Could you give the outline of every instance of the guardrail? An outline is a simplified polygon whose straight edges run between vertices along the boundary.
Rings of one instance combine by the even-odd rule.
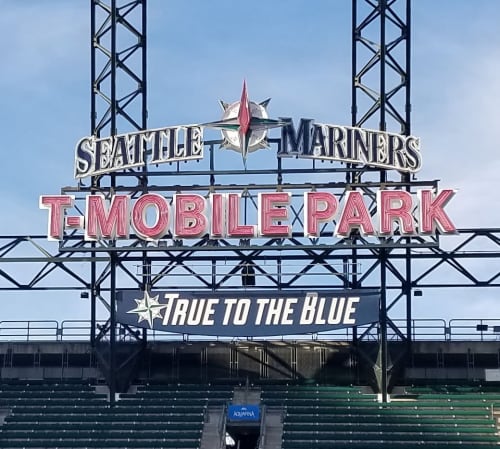
[[[500,341],[500,319],[452,319],[448,321],[441,319],[411,319],[411,335],[413,340],[452,341]],[[0,321],[0,342],[5,341],[89,341],[91,332],[91,320],[66,320],[59,322],[54,320],[10,321]],[[362,326],[321,333],[297,335],[290,335],[277,337],[241,338],[202,336],[172,333],[148,330],[148,338],[152,341],[198,341],[215,340],[220,341],[257,340],[325,340],[352,341],[354,334],[367,340],[378,340],[379,329],[377,325],[371,326]],[[398,341],[407,333],[406,320],[400,319],[391,320],[395,327],[388,326],[388,341]],[[118,324],[117,339],[127,341],[132,339],[122,326]],[[105,325],[105,321],[97,321],[96,333],[99,333],[101,327]]]
[[[476,320],[468,319],[453,319],[449,321],[449,339],[454,341],[459,340],[469,340],[469,335],[471,331],[475,331],[476,340],[485,341],[492,340],[496,340],[500,341],[500,319],[495,320],[489,319],[480,319]]]
[[[58,321],[50,320],[52,321],[0,321],[0,341],[20,340],[25,341],[50,340],[48,341],[59,340],[60,328]]]

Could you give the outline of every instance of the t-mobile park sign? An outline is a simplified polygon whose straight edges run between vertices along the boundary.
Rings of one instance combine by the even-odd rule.
[[[290,216],[291,192],[259,192],[254,224],[242,223],[240,209],[241,193],[211,193],[207,197],[193,193],[175,194],[171,199],[155,193],[146,193],[134,200],[128,195],[113,195],[109,201],[101,195],[87,195],[84,215],[73,215],[67,212],[73,208],[75,199],[73,195],[41,195],[40,207],[48,210],[48,240],[63,240],[66,230],[81,230],[86,241],[128,239],[131,233],[144,240],[155,241],[165,238],[182,239],[199,238],[207,235],[211,238],[256,238],[260,237],[283,238],[292,236],[292,220]],[[294,210],[302,210],[303,236],[315,237],[332,234],[338,238],[347,238],[354,229],[364,236],[390,236],[396,233],[400,235],[432,235],[438,230],[445,234],[455,233],[457,229],[445,211],[445,206],[454,195],[454,191],[449,189],[435,191],[431,189],[420,189],[415,196],[406,191],[398,190],[377,190],[377,214],[372,216],[360,191],[354,190],[346,192],[342,201],[335,195],[327,191],[311,191],[303,193],[303,204]]]
[[[369,324],[378,321],[380,292],[373,290],[341,290],[285,291],[273,292],[267,291],[203,292],[159,291],[139,291],[123,290],[117,292],[117,321],[123,324],[176,333],[233,337],[289,335],[319,332]]]

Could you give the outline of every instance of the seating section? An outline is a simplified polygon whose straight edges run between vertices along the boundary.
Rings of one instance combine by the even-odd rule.
[[[385,448],[414,449],[418,448],[445,449],[499,448],[500,440],[493,416],[493,406],[500,408],[500,390],[465,387],[414,387],[391,397],[390,403],[382,404],[377,400],[377,396],[358,387],[307,385],[278,385],[262,386],[262,401],[266,406],[284,408],[284,419],[282,449],[380,449]],[[98,394],[92,385],[79,382],[58,383],[12,381],[0,383],[0,410],[7,411],[4,423],[0,428],[0,448],[145,448],[196,449],[200,447],[204,419],[208,406],[221,406],[231,401],[233,385],[158,384],[136,386],[130,393],[121,394],[114,407],[109,406],[106,394]]]
[[[0,448],[124,448],[199,448],[205,410],[208,405],[224,404],[231,399],[232,387],[222,387],[203,385],[152,385],[138,387],[136,393],[122,394],[114,407],[110,408],[105,395],[96,393],[92,386],[79,383],[58,384],[54,383],[18,383],[0,384],[0,409],[6,408],[11,410],[0,429]]]
[[[499,448],[500,440],[492,414],[492,405],[500,406],[500,392],[444,390],[440,391],[409,389],[403,394],[393,398],[389,404],[378,403],[376,395],[363,393],[359,388],[310,385],[296,386],[275,386],[263,389],[263,402],[269,406],[283,406],[285,411],[282,449],[306,449],[399,448],[403,449],[424,448],[442,449]]]

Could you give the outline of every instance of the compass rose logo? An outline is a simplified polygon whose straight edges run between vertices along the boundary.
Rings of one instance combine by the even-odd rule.
[[[152,296],[146,291],[144,291],[144,296],[140,299],[133,299],[136,303],[136,307],[126,313],[132,314],[133,313],[137,314],[138,322],[147,321],[150,329],[152,325],[155,318],[163,318],[161,312],[166,306],[165,304],[160,304],[158,300],[159,296],[160,295]]]
[[[243,87],[240,101],[229,103],[222,101],[220,103],[223,109],[223,115],[220,121],[205,123],[203,126],[220,129],[223,135],[223,142],[220,147],[234,150],[241,153],[245,164],[247,154],[263,148],[268,148],[267,137],[267,130],[273,128],[280,127],[288,124],[281,120],[270,119],[266,109],[271,99],[268,99],[260,103],[249,101],[246,86],[246,82],[244,80]]]

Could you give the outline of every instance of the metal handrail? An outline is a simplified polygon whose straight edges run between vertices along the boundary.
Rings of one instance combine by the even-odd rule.
[[[266,414],[267,408],[266,410],[266,405],[262,405],[261,408],[260,432],[260,434],[258,444],[258,449],[263,449],[264,447],[265,442],[266,438],[266,424],[265,426],[266,420]]]
[[[58,339],[59,333],[59,323],[54,320],[37,320],[27,321],[4,320],[0,322],[0,341],[5,337],[19,341],[48,340],[50,341]]]
[[[218,431],[220,436],[219,449],[224,449],[226,446],[225,441],[226,437],[226,433],[227,411],[227,404],[223,404],[223,412],[219,422],[219,427]]]
[[[65,339],[65,338],[74,340],[75,339],[88,339],[90,335],[91,325],[91,320],[63,320],[60,325],[60,329],[61,339]],[[105,321],[96,321],[96,325],[105,323]]]
[[[453,319],[449,321],[450,336],[450,340],[478,340],[483,341],[500,340],[500,319]]]
[[[447,323],[444,319],[411,319],[411,336],[414,341],[425,340],[448,341],[500,341],[500,319],[486,319],[482,318],[474,319],[451,319]],[[0,324],[0,341],[62,341],[89,340],[91,331],[91,320],[65,320],[60,323],[55,320],[2,320]],[[231,341],[290,340],[326,340],[349,341],[353,339],[354,327],[339,330],[312,334],[293,335],[270,337],[253,337],[243,338],[200,336],[154,331],[148,331],[150,341],[176,341],[180,340],[189,341]],[[361,335],[365,332],[364,339],[377,341],[379,337],[377,326],[364,325],[356,328],[357,335]],[[406,334],[406,320],[393,318],[392,322],[401,330],[402,334]],[[401,337],[390,328],[388,328],[388,340],[397,340]],[[99,320],[97,324],[103,324],[106,322]]]

